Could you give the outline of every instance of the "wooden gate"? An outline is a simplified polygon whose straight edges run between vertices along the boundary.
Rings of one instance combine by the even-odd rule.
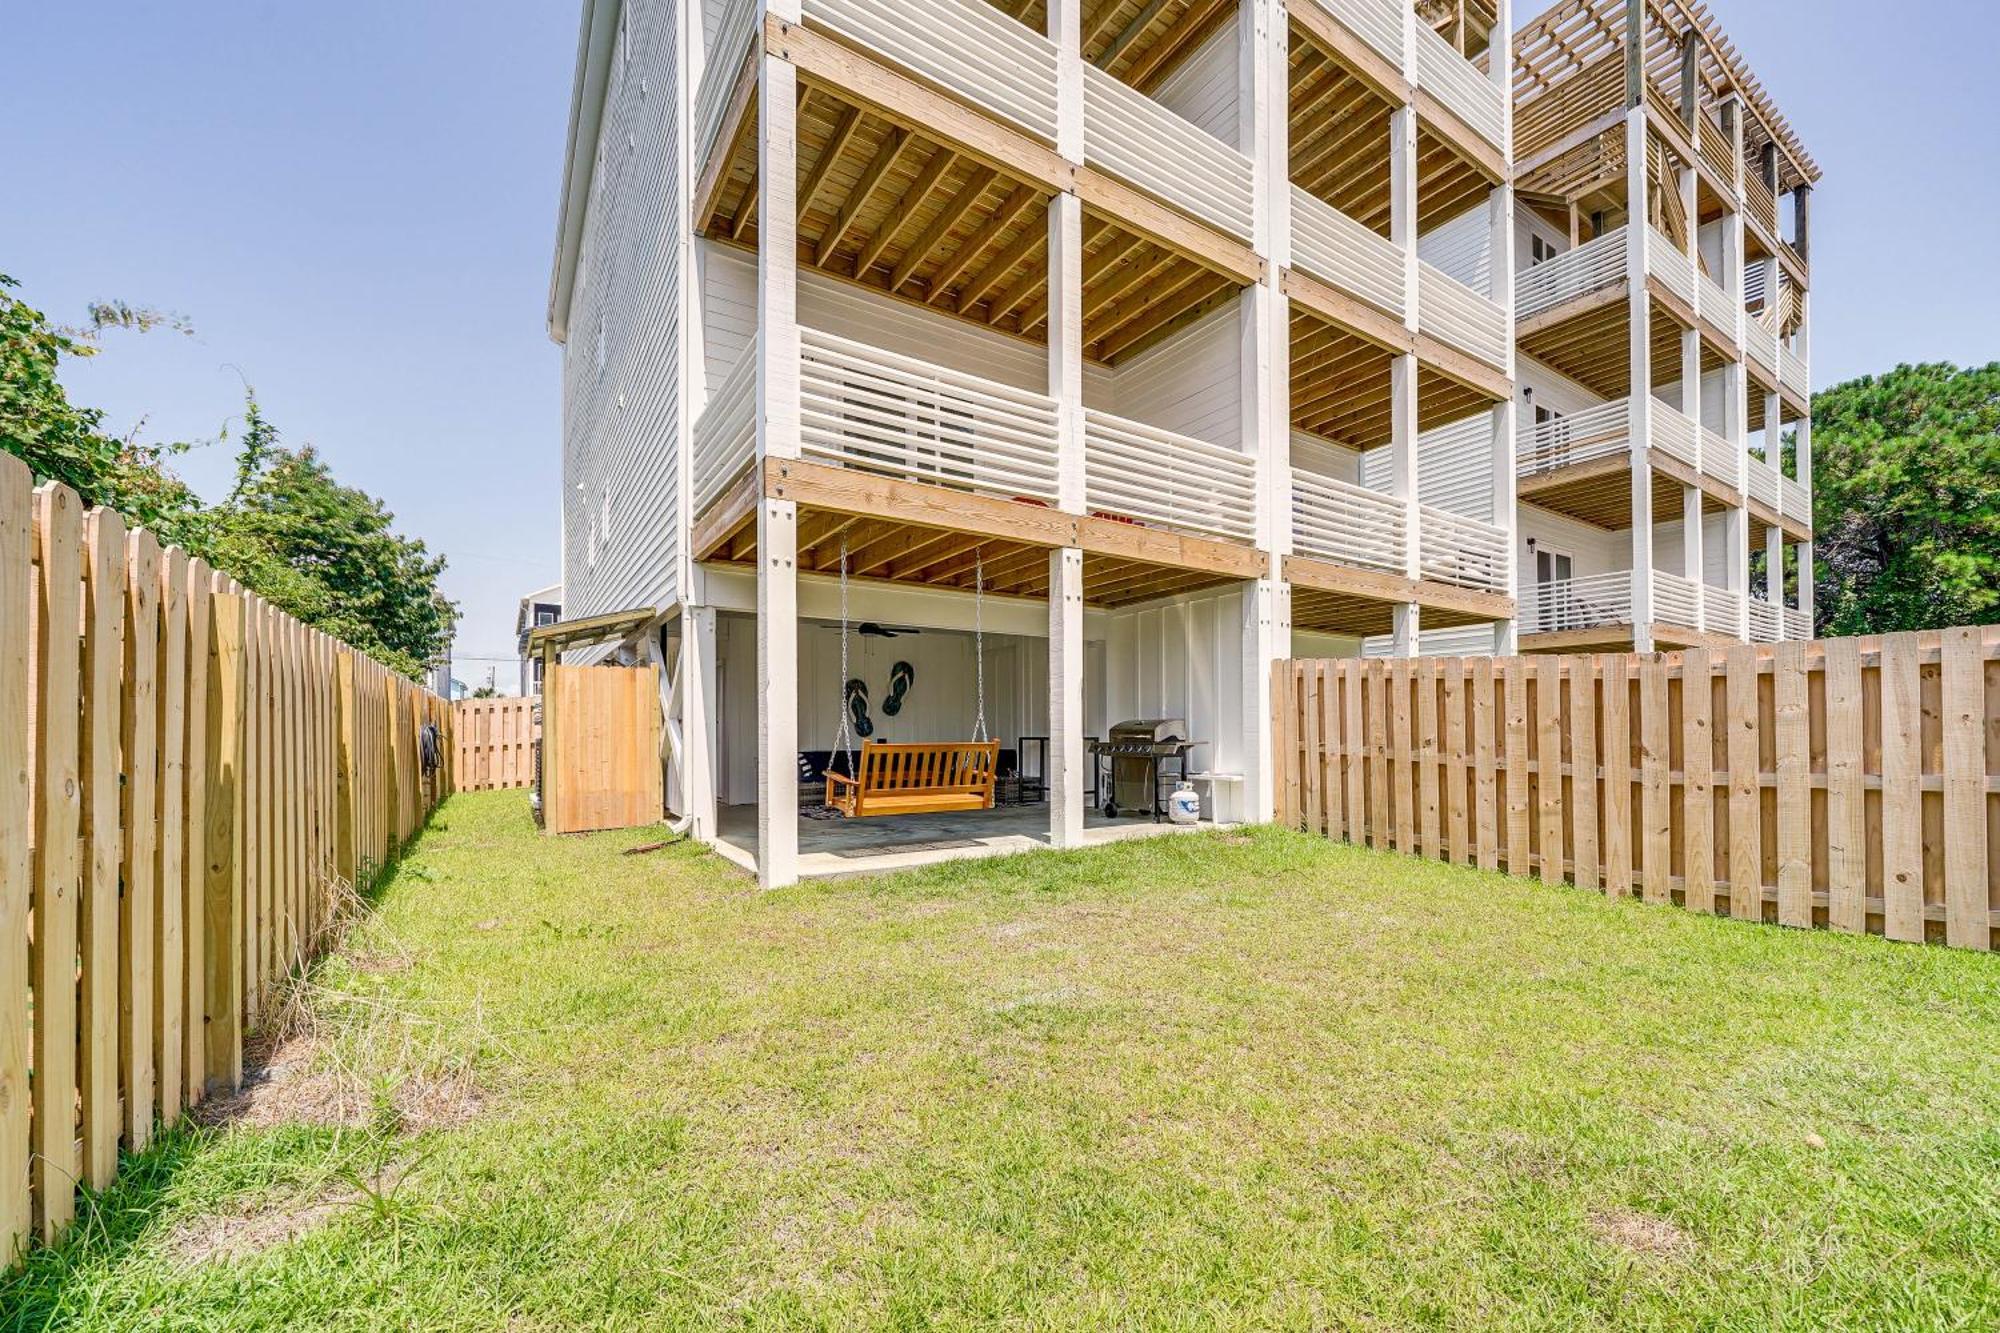
[[[663,816],[660,673],[656,666],[631,668],[554,666],[545,675],[543,739],[543,802],[545,831],[561,833],[634,827],[659,822]]]
[[[526,697],[457,700],[453,705],[457,758],[455,768],[456,790],[463,792],[528,788],[533,785],[534,749],[539,739],[539,725],[535,718],[536,699]]]

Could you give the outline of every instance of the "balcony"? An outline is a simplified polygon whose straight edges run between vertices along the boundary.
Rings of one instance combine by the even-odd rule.
[[[1627,245],[1625,228],[1620,228],[1521,273],[1516,282],[1516,317],[1523,321],[1625,281],[1627,270]]]
[[[1741,307],[1739,302],[1730,297],[1726,290],[1705,271],[1696,270],[1696,312],[1698,317],[1707,321],[1734,339],[1737,313]]]
[[[1553,472],[1572,465],[1626,452],[1630,438],[1630,401],[1623,399],[1539,423],[1523,435],[1517,461],[1517,475],[1524,478]]]
[[[1291,187],[1292,225],[1292,260],[1295,268],[1399,320],[1405,316],[1405,250],[1295,185]]]
[[[1418,283],[1419,293],[1418,318],[1420,331],[1499,369],[1506,367],[1509,329],[1506,314],[1498,305],[1427,262],[1419,261]]]
[[[1809,401],[1811,395],[1809,365],[1805,359],[1780,342],[1777,351],[1777,373],[1781,385],[1803,400]]]
[[[1140,92],[1092,65],[1084,67],[1085,161],[1240,240],[1252,240],[1255,220],[1254,173],[1249,157]],[[1003,17],[996,21],[1019,28]]]
[[[1744,347],[1749,360],[1775,380],[1779,374],[1778,337],[1772,325],[1763,314],[1748,316],[1744,322]]]
[[[803,0],[802,15],[807,21],[899,65],[993,115],[1009,122],[1052,144],[1057,138],[1057,47],[1049,40],[982,0],[927,0],[920,22],[907,4],[894,0]]]
[[[1795,520],[1809,528],[1812,522],[1812,498],[1806,488],[1794,479],[1784,476],[1761,459],[1752,456],[1747,461],[1747,488],[1751,501],[1762,504],[1780,517]]]
[[[1632,624],[1632,580],[1630,571],[1615,571],[1607,573],[1524,585],[1518,603],[1517,628],[1522,635],[1550,634],[1628,627]]]
[[[1375,570],[1398,575],[1404,574],[1408,531],[1405,503],[1391,496],[1303,469],[1294,469],[1292,492],[1293,547],[1297,554],[1347,567]]]
[[[1703,426],[1700,431],[1699,452],[1701,473],[1715,478],[1730,488],[1741,490],[1741,452],[1735,444],[1720,434]]]
[[[1649,225],[1650,231],[1648,239],[1648,272],[1650,277],[1658,281],[1669,293],[1685,302],[1690,311],[1695,308],[1696,300],[1695,268],[1688,255],[1656,227]]]
[[[1436,99],[1497,151],[1505,151],[1505,106],[1507,93],[1422,21],[1416,23],[1416,85]]]
[[[756,437],[755,412],[757,342],[751,341],[711,396],[692,431],[693,513],[700,516],[752,467]]]
[[[1249,544],[1255,542],[1257,498],[1255,461],[1242,452],[1088,408],[1084,420],[1086,506],[1093,512],[1188,534]]]
[[[1483,591],[1504,593],[1508,586],[1510,533],[1502,527],[1426,505],[1419,505],[1419,566],[1421,578],[1435,582]]]

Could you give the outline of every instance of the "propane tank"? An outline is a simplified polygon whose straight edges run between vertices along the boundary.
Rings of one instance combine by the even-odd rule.
[[[1188,781],[1182,780],[1169,798],[1168,809],[1170,822],[1181,825],[1197,824],[1201,818],[1201,799],[1199,794]]]

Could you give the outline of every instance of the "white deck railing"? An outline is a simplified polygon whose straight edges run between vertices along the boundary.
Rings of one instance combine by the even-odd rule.
[[[1405,302],[1404,265],[1406,252],[1385,238],[1295,185],[1291,187],[1293,264],[1302,271],[1401,320]]]
[[[1763,503],[1774,511],[1779,509],[1780,501],[1779,474],[1768,464],[1755,456],[1746,458],[1746,489],[1751,500]]]
[[[1396,498],[1303,469],[1294,469],[1292,493],[1293,549],[1300,555],[1348,566],[1404,573],[1407,536],[1406,505]]]
[[[1629,571],[1617,571],[1565,580],[1523,586],[1517,610],[1519,632],[1528,634],[1549,633],[1627,625],[1632,621],[1632,579]]]
[[[1423,504],[1419,518],[1419,556],[1421,577],[1457,586],[1504,593],[1509,585],[1508,553],[1510,537],[1505,528]]]
[[[1740,450],[1731,442],[1715,431],[1702,427],[1700,442],[1700,470],[1705,474],[1716,478],[1731,488],[1740,488]]]
[[[1774,606],[1769,602],[1752,596],[1746,600],[1748,640],[1757,643],[1779,642],[1783,637],[1784,627],[1782,612],[1783,608]]]
[[[1047,396],[887,351],[801,325],[801,454],[809,459],[891,477],[1011,498],[1053,501],[1058,497],[1058,406]]]
[[[1248,543],[1255,540],[1257,487],[1255,461],[1238,451],[1088,408],[1084,415],[1086,504],[1093,511],[1133,518],[1149,525]]]
[[[1402,70],[1404,62],[1404,34],[1403,11],[1394,0],[1317,0],[1321,6],[1386,60],[1394,69]]]
[[[1517,463],[1517,475],[1525,477],[1551,471],[1574,464],[1625,452],[1630,440],[1630,400],[1622,399],[1534,425],[1522,438]]]
[[[1418,86],[1428,91],[1498,150],[1505,147],[1505,92],[1422,20],[1416,26],[1416,69]]]
[[[1688,255],[1656,227],[1649,224],[1648,265],[1651,276],[1655,277],[1670,291],[1692,307],[1695,301],[1695,273]]]
[[[1810,641],[1813,637],[1813,625],[1811,620],[1801,608],[1784,608],[1782,612],[1784,631],[1787,640],[1798,641]]]
[[[751,465],[755,454],[756,426],[756,372],[759,341],[753,338],[710,398],[692,431],[693,511],[699,517]]]
[[[1085,160],[1244,241],[1253,236],[1255,212],[1251,159],[1164,106],[1094,66],[1084,66]]]
[[[1522,320],[1624,281],[1627,269],[1627,245],[1625,228],[1620,228],[1519,274],[1516,284],[1516,314]]]
[[[707,160],[735,85],[764,9],[764,0],[725,0],[714,42],[708,53],[695,100],[694,165],[698,176]]]
[[[803,0],[803,16],[897,63],[973,103],[1053,143],[1057,135],[1057,48],[1050,40],[983,0],[926,0],[920,8],[902,0]]]
[[[1797,480],[1780,475],[1778,479],[1778,509],[1781,515],[1803,520],[1810,525],[1812,518],[1812,498],[1809,491]]]
[[[1651,446],[1698,470],[1700,465],[1698,430],[1695,423],[1679,410],[1655,398],[1649,405],[1651,421]]]
[[[1654,620],[1700,630],[1705,599],[1701,586],[1685,577],[1656,569],[1651,576],[1652,614]]]
[[[1750,360],[1765,369],[1767,373],[1775,377],[1778,372],[1778,340],[1772,326],[1763,315],[1754,315],[1746,318],[1744,325],[1745,350]]]
[[[1730,589],[1702,583],[1703,617],[1700,627],[1707,632],[1728,635],[1739,639],[1745,637],[1743,597]]]
[[[1721,329],[1734,333],[1737,304],[1727,293],[1725,289],[1704,271],[1696,270],[1697,313]]]
[[[1804,399],[1810,399],[1810,376],[1808,362],[1781,342],[1778,348],[1778,375],[1782,384]]]
[[[1419,261],[1419,327],[1423,332],[1497,367],[1506,365],[1508,325],[1505,313],[1499,306],[1427,262]]]

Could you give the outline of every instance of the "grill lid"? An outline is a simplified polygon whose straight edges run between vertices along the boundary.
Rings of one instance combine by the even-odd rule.
[[[1187,741],[1189,729],[1184,719],[1137,719],[1116,724],[1110,729],[1108,739],[1114,743],[1142,742],[1152,744],[1169,744]]]

